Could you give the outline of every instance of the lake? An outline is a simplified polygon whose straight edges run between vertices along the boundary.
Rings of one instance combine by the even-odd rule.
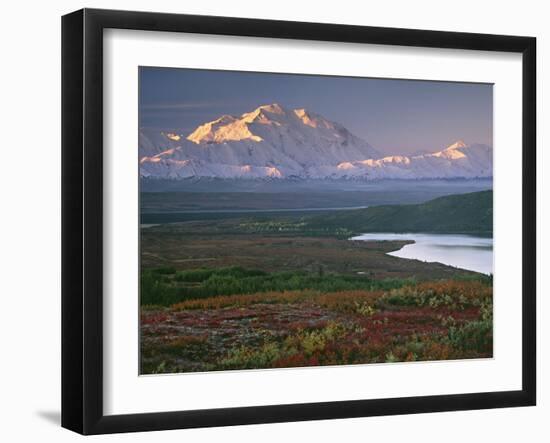
[[[436,262],[486,274],[493,274],[493,238],[453,234],[430,234],[412,233],[408,234],[394,233],[371,233],[361,235],[351,238],[351,240],[368,241],[395,240],[412,240],[416,243],[406,245],[399,250],[388,254],[401,258],[414,259],[429,262]]]

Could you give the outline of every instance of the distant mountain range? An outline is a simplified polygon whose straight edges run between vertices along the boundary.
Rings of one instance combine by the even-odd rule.
[[[356,136],[339,123],[333,122],[315,113],[302,109],[289,110],[277,104],[259,106],[254,111],[237,116],[225,115],[199,126],[190,134],[185,134],[180,131],[167,132],[148,129],[140,129],[139,140],[140,174],[141,178],[158,179],[219,178],[228,179],[345,179],[351,180],[488,178],[492,177],[493,169],[492,147],[481,144],[468,144],[459,141],[437,152],[408,156],[383,156],[367,142]]]

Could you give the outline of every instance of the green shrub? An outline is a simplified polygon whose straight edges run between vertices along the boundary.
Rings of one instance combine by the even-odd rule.
[[[172,304],[178,301],[176,290],[171,284],[164,282],[160,277],[162,276],[149,271],[143,271],[141,275],[140,288],[140,304],[143,305],[165,305],[164,306]]]
[[[171,275],[176,273],[176,269],[174,267],[170,266],[163,266],[165,267],[156,268],[151,271],[152,272],[159,275]]]
[[[366,276],[345,275],[298,271],[288,271],[269,273],[259,270],[236,266],[232,267],[213,269],[199,269],[180,271],[170,275],[165,268],[142,271],[141,300],[141,305],[170,305],[182,301],[222,295],[249,294],[261,292],[278,292],[298,290],[313,290],[323,292],[332,292],[354,290],[391,290],[415,283],[413,279],[399,279],[373,280]]]
[[[486,352],[491,352],[493,344],[493,324],[491,320],[482,320],[480,321],[472,321],[466,322],[462,327],[450,327],[448,334],[448,342],[453,348],[464,351],[472,350]]]
[[[181,271],[177,272],[175,276],[175,280],[181,282],[202,282],[207,279],[213,274],[214,270],[208,269],[195,269],[197,270]]]

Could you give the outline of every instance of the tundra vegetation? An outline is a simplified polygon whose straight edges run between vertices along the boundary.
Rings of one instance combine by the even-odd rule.
[[[374,231],[399,221],[407,228],[437,232],[472,232],[490,235],[492,230],[492,192],[482,192],[460,196],[442,197],[427,203],[332,212],[326,215],[252,214],[161,224],[141,229],[141,280],[140,284],[141,322],[141,374],[227,370],[481,358],[491,357],[493,352],[493,312],[492,277],[440,264],[398,258],[386,254],[404,246],[407,241],[349,241],[350,235],[363,231],[363,225]]]
[[[288,367],[475,358],[491,357],[492,353],[492,283],[489,277],[451,279],[419,282],[411,278],[374,280],[364,277],[350,277],[335,275],[309,275],[302,273],[268,273],[240,268],[224,268],[219,270],[206,269],[169,273],[170,269],[152,270],[144,274],[144,279],[155,283],[147,289],[166,291],[154,304],[143,304],[141,314],[141,371],[146,374],[237,369]],[[169,295],[174,288],[184,289],[177,302],[175,295]],[[153,302],[151,295],[144,302]]]

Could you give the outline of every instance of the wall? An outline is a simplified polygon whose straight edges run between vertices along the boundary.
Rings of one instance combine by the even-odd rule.
[[[542,77],[550,75],[549,58],[550,32],[543,2],[528,0],[517,2],[464,0],[460,2],[424,1],[362,2],[343,0],[337,2],[257,1],[222,1],[178,3],[161,0],[153,2],[143,0],[19,2],[5,2],[2,9],[2,58],[0,94],[2,166],[0,176],[3,213],[0,240],[2,263],[2,306],[0,328],[2,358],[0,384],[1,434],[8,442],[43,440],[62,442],[83,438],[59,427],[60,355],[60,15],[85,6],[104,8],[127,9],[343,23],[537,36],[538,40],[539,153],[542,147],[546,121],[550,119],[549,110],[542,108],[550,102],[549,94],[542,84]],[[550,413],[550,388],[543,374],[550,366],[548,350],[543,348],[550,338],[550,325],[541,321],[549,304],[543,299],[539,307],[539,407],[528,408],[284,424],[98,437],[95,441],[119,440],[133,442],[194,440],[207,441],[293,441],[309,439],[326,442],[344,438],[398,441],[448,442],[479,441],[545,441],[550,433],[547,418]],[[547,157],[539,160],[539,191],[543,186],[548,196],[548,180],[542,179],[542,163]],[[550,247],[547,233],[544,238],[546,252],[542,258],[547,265]],[[540,299],[549,288],[550,281],[541,281]],[[548,204],[541,217],[548,223]]]

